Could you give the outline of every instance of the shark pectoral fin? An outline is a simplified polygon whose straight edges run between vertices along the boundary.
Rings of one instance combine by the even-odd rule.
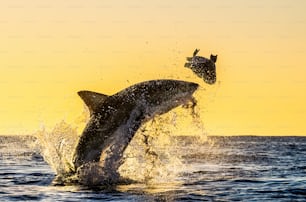
[[[79,91],[78,94],[80,96],[87,106],[91,114],[96,110],[99,105],[103,103],[108,96],[103,94],[98,93],[90,91]]]

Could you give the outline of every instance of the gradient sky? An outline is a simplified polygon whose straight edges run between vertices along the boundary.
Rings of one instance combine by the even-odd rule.
[[[162,1],[133,0],[129,1],[73,0],[62,1],[58,0],[17,0],[7,1],[1,0],[0,15],[0,134],[27,134],[32,133],[44,126],[51,128],[60,121],[75,122],[82,112],[83,104],[75,92],[85,89],[108,94],[112,94],[132,84],[149,79],[171,78],[198,82],[202,86],[197,95],[206,132],[211,135],[306,135],[306,0],[269,0],[265,1],[249,0],[216,1],[192,0],[186,1],[180,0]],[[188,69],[184,68],[185,56],[191,56],[195,48],[201,49],[199,55],[208,56],[212,53],[218,54],[217,69],[218,82],[213,86],[209,86],[199,79]]]

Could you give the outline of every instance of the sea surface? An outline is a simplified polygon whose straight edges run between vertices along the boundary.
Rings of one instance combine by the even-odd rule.
[[[255,136],[227,137],[208,137],[205,141],[192,137],[173,137],[172,141],[176,141],[175,150],[180,166],[171,168],[176,175],[153,183],[143,181],[109,187],[86,187],[78,185],[62,186],[56,186],[52,184],[55,173],[45,161],[37,147],[36,139],[32,137],[0,136],[0,201],[306,201],[306,137],[259,137]],[[161,155],[157,158],[170,158]],[[161,162],[167,165],[167,160]],[[175,148],[162,148],[166,150]]]

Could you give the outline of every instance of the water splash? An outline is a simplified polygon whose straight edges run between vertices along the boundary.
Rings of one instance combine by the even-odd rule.
[[[58,175],[70,172],[73,168],[72,161],[72,157],[75,146],[78,140],[77,130],[69,124],[64,121],[62,121],[55,125],[54,129],[50,133],[44,128],[34,134],[38,139],[41,150],[41,154],[43,155],[44,159]]]
[[[147,184],[153,184],[166,183],[170,182],[175,183],[179,182],[179,175],[187,168],[182,158],[183,154],[181,146],[176,138],[178,132],[186,131],[185,135],[193,135],[187,132],[187,130],[195,132],[193,129],[202,130],[201,134],[203,134],[204,126],[200,118],[199,109],[198,109],[196,100],[195,99],[181,108],[177,108],[166,114],[154,117],[154,119],[143,125],[138,131],[125,152],[125,162],[119,169],[120,175],[124,177],[132,179],[139,182],[143,182]],[[187,129],[183,130],[187,125]]]
[[[72,161],[74,151],[77,143],[79,139],[79,130],[80,126],[85,125],[89,119],[89,112],[86,106],[84,105],[82,113],[77,117],[73,123],[68,123],[63,120],[56,124],[53,129],[49,131],[44,127],[35,133],[34,132],[33,136],[37,137],[38,145],[39,143],[40,152],[44,159],[51,167],[56,173],[59,176],[64,176],[69,173],[73,170],[73,166]]]
[[[119,169],[119,173],[122,178],[149,184],[175,182],[179,182],[179,175],[186,169],[186,165],[182,159],[183,154],[181,146],[174,137],[178,135],[193,135],[197,129],[202,135],[204,127],[199,114],[200,110],[194,98],[191,102],[180,108],[175,109],[166,114],[154,117],[154,119],[144,124],[138,131],[129,145],[124,154],[124,163]],[[98,163],[91,163],[83,166],[78,171],[77,175],[70,175],[74,169],[72,161],[74,151],[79,139],[78,125],[86,124],[89,119],[89,113],[86,107],[74,123],[71,124],[61,120],[50,132],[43,128],[35,133],[40,145],[41,153],[46,161],[56,173],[58,177],[56,182],[64,181],[69,184],[77,181],[86,184],[99,184],[108,174],[103,171]]]

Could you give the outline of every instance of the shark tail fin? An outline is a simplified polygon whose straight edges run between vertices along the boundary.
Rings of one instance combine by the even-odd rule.
[[[108,96],[103,94],[98,93],[90,91],[79,91],[78,94],[80,96],[87,106],[91,114],[95,111],[100,104],[103,103]]]

